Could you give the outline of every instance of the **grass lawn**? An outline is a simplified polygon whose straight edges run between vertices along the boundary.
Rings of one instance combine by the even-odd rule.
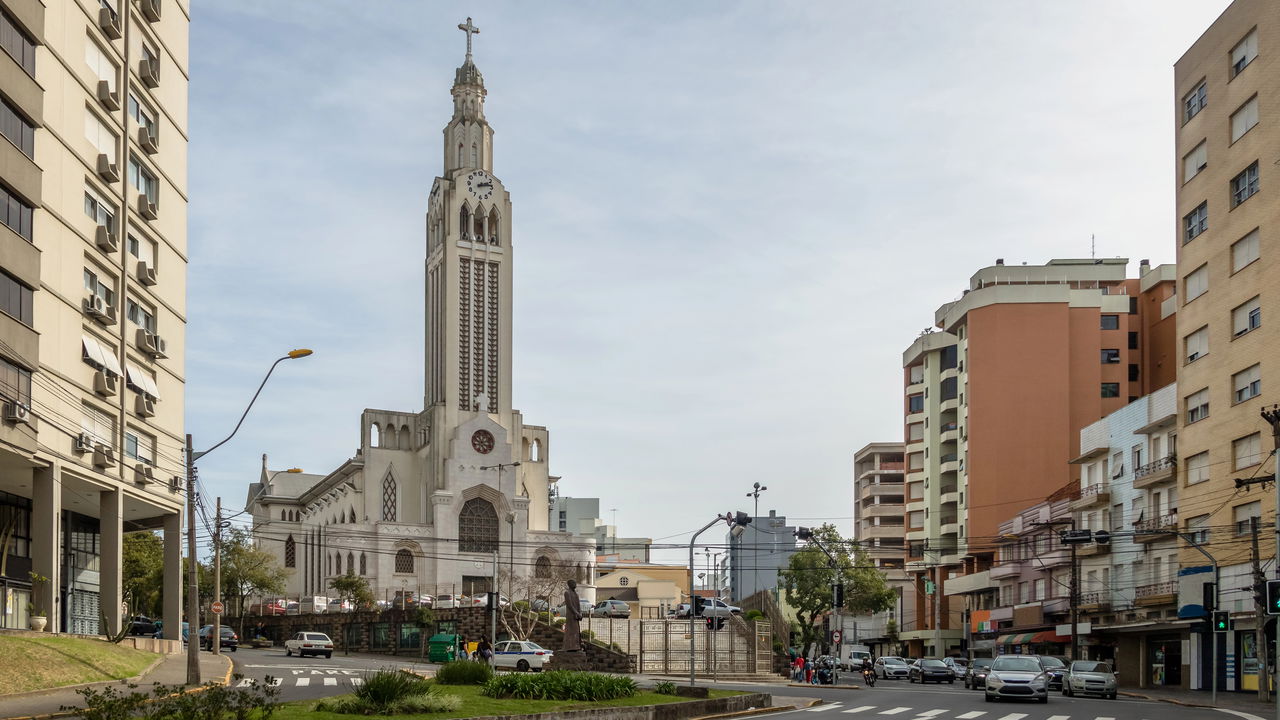
[[[491,715],[515,715],[558,710],[581,709],[597,707],[626,707],[663,704],[690,700],[682,697],[656,694],[650,691],[643,691],[632,697],[596,703],[572,701],[499,699],[488,698],[481,695],[479,686],[438,686],[442,691],[460,696],[463,701],[461,708],[455,712],[391,716],[403,720],[443,720],[447,718],[463,718]],[[301,701],[283,704],[273,716],[272,720],[351,720],[360,716],[313,711],[316,701]],[[744,694],[740,692],[711,690],[709,697],[714,698]],[[326,698],[331,701],[337,698]]]
[[[119,679],[136,676],[160,655],[113,644],[103,640],[54,636],[34,637],[0,634],[0,695],[91,682]]]

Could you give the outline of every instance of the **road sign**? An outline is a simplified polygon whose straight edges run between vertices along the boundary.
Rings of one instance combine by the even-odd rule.
[[[842,631],[838,630],[834,630],[832,634],[832,642],[837,645],[841,644],[842,636]]]
[[[214,601],[211,606],[211,612],[215,614],[222,614],[224,610],[224,603],[220,601]]]

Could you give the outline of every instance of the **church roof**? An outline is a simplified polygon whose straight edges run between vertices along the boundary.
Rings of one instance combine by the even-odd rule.
[[[456,69],[454,86],[467,85],[472,85],[477,86],[483,89],[484,83],[482,75],[469,55],[462,66]]]
[[[309,473],[289,473],[281,471],[273,475],[273,471],[267,470],[267,477],[271,477],[270,488],[267,494],[279,497],[297,498],[324,479],[325,475]]]

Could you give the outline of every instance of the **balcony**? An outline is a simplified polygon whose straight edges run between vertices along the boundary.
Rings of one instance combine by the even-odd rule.
[[[1110,502],[1110,489],[1108,484],[1096,483],[1083,488],[1079,492],[1078,496],[1072,499],[1069,505],[1069,509],[1074,512],[1099,507],[1106,507]]]
[[[1150,606],[1172,604],[1176,602],[1178,587],[1177,580],[1138,586],[1135,590],[1135,604],[1139,606]]]
[[[959,406],[958,398],[951,398],[942,400],[939,408],[941,412],[945,412],[949,410],[956,410]]]
[[[957,453],[946,453],[939,456],[940,466],[940,472],[944,473],[949,472],[957,472],[959,468],[959,461]]]
[[[1143,520],[1134,524],[1134,532],[1133,541],[1139,543],[1148,543],[1172,539],[1178,527],[1177,513],[1170,513],[1165,515]]]
[[[953,486],[949,488],[947,487],[942,488],[942,492],[940,496],[940,504],[944,505],[951,504],[958,504],[959,498],[959,494]]]
[[[1108,611],[1111,605],[1110,593],[1103,591],[1097,591],[1093,592],[1086,592],[1080,594],[1078,610],[1082,612],[1095,612]]]
[[[891,517],[902,518],[904,514],[903,504],[890,504],[882,503],[878,504],[867,505],[863,509],[865,516],[870,517]]]
[[[862,539],[889,538],[903,538],[905,530],[904,525],[873,525],[865,528]]]
[[[1021,561],[1004,561],[990,568],[990,579],[995,580],[1017,577],[1022,574],[1023,567]]]
[[[925,501],[922,497],[921,499],[909,499],[905,506],[904,512],[907,513],[920,511],[922,513],[925,509]]]
[[[1177,467],[1177,456],[1170,455],[1137,468],[1134,475],[1133,485],[1135,489],[1147,488],[1165,481],[1171,481],[1176,477]]]
[[[958,423],[954,422],[942,424],[940,428],[940,441],[944,443],[949,442],[957,442],[959,439],[959,432]]]
[[[1090,557],[1106,555],[1110,552],[1111,544],[1102,544],[1091,542],[1089,543],[1081,544],[1077,546],[1077,553],[1078,557]]]
[[[859,499],[866,499],[874,497],[893,496],[902,496],[904,493],[905,484],[901,482],[881,482],[877,483],[868,483],[862,484],[859,494]]]
[[[958,536],[960,531],[960,524],[957,518],[953,517],[948,518],[944,518],[940,526],[940,534],[944,536],[951,535]]]
[[[1070,551],[1066,548],[1058,548],[1038,556],[1038,563],[1045,568],[1070,565]]]

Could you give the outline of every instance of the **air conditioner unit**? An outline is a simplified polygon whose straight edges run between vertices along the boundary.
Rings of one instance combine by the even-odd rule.
[[[75,437],[74,442],[74,450],[79,453],[85,453],[93,451],[94,447],[94,439],[91,434],[82,432]]]
[[[145,219],[153,220],[157,218],[157,204],[149,199],[146,195],[139,195],[138,200],[138,211]]]
[[[152,417],[155,413],[155,401],[143,395],[138,395],[135,404],[135,413],[140,417]]]
[[[138,130],[138,143],[147,153],[152,154],[158,152],[158,137],[157,130],[154,125],[150,127],[140,127]]]
[[[97,160],[96,171],[100,178],[109,183],[113,183],[119,180],[118,167],[106,153],[99,153]]]
[[[140,9],[145,18],[151,22],[158,22],[161,18],[161,0],[141,0],[140,5]]]
[[[112,447],[103,443],[96,443],[94,446],[92,461],[94,467],[105,468],[115,463],[114,450]]]
[[[84,313],[96,319],[106,314],[106,306],[105,302],[101,296],[95,294],[85,297],[83,305]]]
[[[111,88],[110,83],[106,80],[99,80],[97,88],[97,97],[101,104],[108,110],[115,111],[120,109],[119,94]]]
[[[157,274],[155,269],[151,267],[148,262],[144,260],[140,260],[137,264],[137,278],[143,285],[154,286],[157,282]]]
[[[19,402],[8,402],[5,406],[5,420],[14,423],[30,423],[30,409],[26,404]]]
[[[138,462],[134,468],[134,482],[140,485],[144,485],[155,481],[154,471],[151,466],[143,462]]]
[[[138,328],[136,339],[136,344],[139,349],[157,358],[167,357],[166,352],[166,343],[159,335],[142,328]]]
[[[119,248],[118,239],[113,229],[106,225],[98,225],[95,232],[95,244],[103,251],[107,253],[113,253],[118,252]]]
[[[98,20],[99,26],[106,37],[113,40],[121,38],[122,34],[119,17],[117,13],[114,12],[109,8],[104,7],[99,9]]]
[[[97,394],[104,397],[112,397],[116,395],[118,386],[118,379],[114,374],[103,371],[97,371],[94,376],[94,389]]]
[[[144,85],[150,88],[155,88],[159,85],[160,68],[158,59],[144,59],[140,60],[139,69],[139,75]]]

